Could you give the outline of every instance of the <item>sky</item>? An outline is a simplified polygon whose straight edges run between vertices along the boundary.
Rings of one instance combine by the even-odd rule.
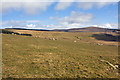
[[[63,0],[55,1],[54,0],[50,2],[46,1],[47,2],[37,2],[33,1],[29,2],[28,1],[20,2],[12,2],[14,1],[8,2],[2,2],[2,6],[0,12],[0,16],[2,17],[2,21],[0,21],[0,24],[1,28],[18,28],[37,29],[50,29],[48,30],[55,29],[64,29],[77,28],[81,28],[90,26],[106,28],[110,28],[114,29],[118,28],[118,2],[75,2],[74,0],[70,0],[66,2],[63,2]]]

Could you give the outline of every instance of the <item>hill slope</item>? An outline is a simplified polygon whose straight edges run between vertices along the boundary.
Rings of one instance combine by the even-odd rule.
[[[7,28],[5,29],[10,29],[23,30],[29,30],[42,31],[55,31],[59,32],[57,31],[62,32],[116,32],[118,30],[116,29],[110,29],[106,28],[94,27],[90,26],[90,27],[81,28],[77,28],[65,29],[56,29],[52,30],[38,29],[32,29],[18,28]]]

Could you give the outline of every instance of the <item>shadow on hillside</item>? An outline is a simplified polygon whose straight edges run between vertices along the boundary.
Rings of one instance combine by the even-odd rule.
[[[93,34],[92,37],[96,38],[98,40],[111,41],[118,41],[118,39],[120,36],[118,37],[119,36],[115,36],[111,34],[102,33],[100,34]]]

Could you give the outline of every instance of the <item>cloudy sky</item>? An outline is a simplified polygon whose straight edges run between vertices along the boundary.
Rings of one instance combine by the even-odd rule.
[[[77,2],[73,0],[71,0],[64,2],[64,0],[62,0],[56,1],[52,0],[48,2],[47,0],[43,2],[42,2],[38,0],[37,2],[30,0],[28,3],[28,0],[24,0],[24,2],[20,2],[9,0],[12,2],[8,2],[5,0],[2,3],[2,7],[0,11],[0,16],[2,16],[2,22],[0,22],[0,26],[2,26],[2,28],[19,28],[38,29],[62,29],[75,28],[79,28],[91,26],[109,28],[117,28],[118,26],[118,2],[81,2]]]

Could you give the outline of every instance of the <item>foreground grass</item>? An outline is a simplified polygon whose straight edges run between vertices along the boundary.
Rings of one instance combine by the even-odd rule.
[[[3,61],[3,77],[5,78],[9,77],[20,78],[58,78],[63,77],[74,78],[78,77],[95,78],[117,78],[117,70],[113,69],[110,65],[105,63],[106,62],[101,62],[101,60],[106,60],[113,64],[113,65],[118,64],[118,57],[117,50],[117,46],[102,45],[98,45],[90,43],[77,42],[73,42],[73,39],[63,40],[62,39],[53,41],[54,40],[49,40],[47,39],[30,37],[17,35],[3,34],[3,41],[2,45],[3,47],[2,51]],[[67,35],[63,35],[63,37],[70,37],[72,35],[65,34]]]

